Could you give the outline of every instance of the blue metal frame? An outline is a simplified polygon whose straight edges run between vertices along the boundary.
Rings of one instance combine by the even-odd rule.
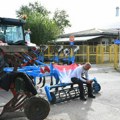
[[[54,88],[56,89],[60,87],[64,88],[68,86],[75,85],[72,83],[62,83],[59,78],[59,74],[60,75],[58,70],[57,70],[52,66],[54,68],[50,69],[52,70],[52,75],[55,77],[56,81],[57,84],[56,84],[52,86],[46,85],[44,88],[49,102],[51,103],[51,101],[55,98],[52,98],[51,93],[51,89],[55,89]],[[94,76],[93,81],[93,90],[96,94],[97,93],[101,90],[101,87],[99,83],[98,83],[96,78]],[[76,97],[78,97],[77,95]]]

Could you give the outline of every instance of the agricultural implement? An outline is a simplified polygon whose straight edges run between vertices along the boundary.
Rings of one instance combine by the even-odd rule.
[[[26,60],[19,56],[24,53],[28,53],[28,49],[30,49],[29,47],[25,45],[24,34],[23,26],[25,23],[24,21],[20,19],[4,18],[0,18],[0,87],[6,91],[11,90],[13,97],[10,101],[3,106],[3,110],[0,116],[0,119],[2,119],[3,115],[7,112],[12,112],[20,110],[23,110],[27,118],[31,120],[42,120],[46,118],[48,116],[50,109],[49,103],[45,99],[38,96],[37,91],[35,87],[33,79],[27,74],[19,71],[17,71],[18,67],[21,67],[22,64],[32,64],[32,61],[26,63]],[[13,67],[13,71],[8,73],[4,73],[3,69],[6,67]],[[6,84],[7,88],[5,86]]]
[[[52,56],[51,58],[43,56],[46,54],[44,54],[45,52],[48,48],[48,46],[46,45],[41,45],[40,47],[41,49],[40,50],[38,49],[37,55],[36,55],[39,61],[40,60],[41,61],[42,59],[42,62],[49,62],[47,61],[52,62],[54,62],[59,64],[63,63],[61,64],[71,64],[75,62],[75,55],[79,49],[79,46],[78,45],[74,45],[67,47],[69,48],[64,48],[63,45],[58,45],[55,43],[54,42],[54,46],[51,50]],[[43,52],[38,52],[41,51]]]
[[[17,67],[17,71],[26,73],[28,75],[33,79],[35,85],[42,83],[44,84],[41,86],[42,87],[44,86],[46,81],[46,77],[49,76],[51,77],[51,84],[50,82],[51,86],[53,84],[52,75],[51,71],[49,70],[51,69],[50,66],[51,66],[50,64],[46,64],[42,62],[39,61],[38,58],[37,58],[34,56],[33,55],[31,56],[27,53],[19,53],[19,55],[15,56],[16,60],[18,57],[18,60],[22,58],[22,62],[23,60],[24,62],[22,65],[21,63],[19,67]],[[3,71],[7,73],[14,71],[14,67],[11,67],[7,66],[9,67],[4,67]],[[39,77],[39,83],[36,82],[36,81]],[[40,85],[38,86],[40,87]]]
[[[51,52],[52,52],[52,57],[48,58],[50,57],[46,57],[44,56],[46,51],[48,48],[48,46],[46,45],[41,45],[40,47],[40,51],[41,51],[39,55],[38,53],[39,57],[38,55],[38,60],[41,60],[42,58],[42,62],[52,62],[59,63],[60,61],[60,53],[61,53],[63,49],[63,45],[57,45],[55,44]]]
[[[55,78],[57,82],[56,82],[57,84],[50,86],[46,85],[45,88],[46,93],[48,100],[51,104],[54,104],[66,101],[80,97],[79,96],[79,94],[80,92],[77,84],[73,84],[71,81],[70,76],[71,72],[78,66],[75,62],[74,64],[68,65],[53,65],[53,75]],[[100,91],[101,87],[99,83],[97,82],[96,78],[93,78],[93,91],[94,93],[98,93]],[[85,83],[84,85],[84,89],[86,96],[87,94],[87,87]]]
[[[51,77],[51,81],[50,85],[52,85],[53,80],[52,79],[52,73],[50,71],[51,68],[49,67],[52,65],[48,65],[43,63],[41,65],[37,65],[36,67],[36,65],[30,66],[19,67],[18,66],[17,71],[22,72],[28,75],[32,78],[35,85],[40,84],[42,81],[43,83],[44,84],[40,87],[43,87],[44,86],[46,81],[45,77],[50,76]],[[4,72],[9,73],[13,71],[15,69],[12,67],[5,67],[4,70]],[[39,83],[37,83],[37,78],[39,78]]]
[[[77,45],[73,45],[71,46],[67,47],[69,48],[64,48],[63,51],[64,58],[58,58],[61,60],[58,60],[64,64],[68,64],[69,65],[73,63],[75,63],[75,55],[79,49],[79,46]]]

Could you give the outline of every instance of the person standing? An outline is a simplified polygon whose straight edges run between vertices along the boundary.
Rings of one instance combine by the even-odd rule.
[[[30,36],[31,32],[29,28],[25,33],[25,41],[27,44],[31,43],[31,40]]]

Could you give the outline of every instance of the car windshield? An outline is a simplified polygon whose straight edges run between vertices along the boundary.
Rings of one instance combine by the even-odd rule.
[[[8,25],[0,25],[0,41],[10,44],[19,44],[24,42],[24,38],[22,26]]]

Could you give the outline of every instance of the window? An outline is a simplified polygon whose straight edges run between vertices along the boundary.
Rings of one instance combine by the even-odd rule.
[[[3,38],[5,42],[9,44],[13,44],[20,43],[21,41],[21,44],[24,40],[24,38],[22,26],[7,25],[1,25],[0,28],[0,38]]]

